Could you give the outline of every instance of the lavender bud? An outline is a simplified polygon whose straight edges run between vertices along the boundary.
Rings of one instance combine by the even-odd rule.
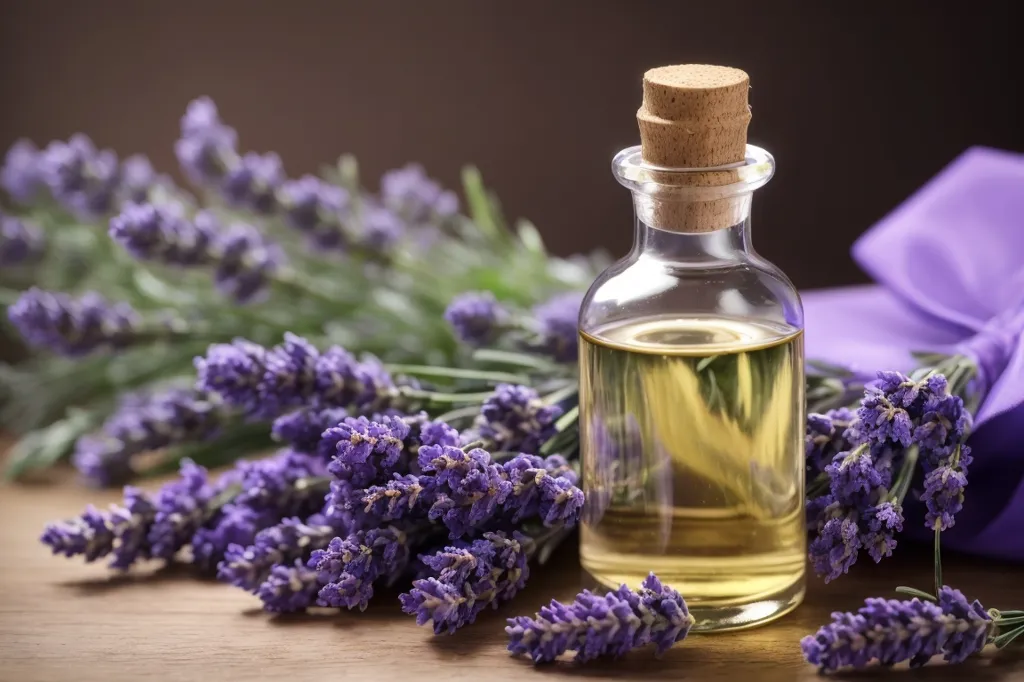
[[[128,303],[110,303],[96,292],[89,292],[76,299],[62,293],[47,292],[33,287],[22,294],[8,310],[8,317],[27,341],[64,355],[80,356],[105,346],[122,347],[136,340],[141,319]]]

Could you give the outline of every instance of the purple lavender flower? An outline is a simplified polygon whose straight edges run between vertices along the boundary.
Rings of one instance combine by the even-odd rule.
[[[209,484],[206,469],[186,459],[182,460],[179,479],[163,486],[157,494],[155,501],[156,512],[153,523],[149,530],[147,537],[153,558],[171,559],[184,546],[190,541],[195,532],[204,522],[210,512],[208,505],[219,491],[216,487]]]
[[[833,613],[831,623],[822,627],[816,634],[805,637],[800,643],[806,660],[824,672],[832,672],[846,667],[861,668],[875,661],[884,666],[891,666],[907,660],[913,668],[920,666],[941,653],[948,662],[959,663],[984,648],[993,629],[993,621],[978,602],[969,603],[959,591],[944,586],[940,591],[938,603],[913,599],[906,601],[871,598],[855,613]]]
[[[508,534],[496,532],[484,534],[482,538],[467,544],[446,547],[432,555],[423,555],[419,558],[435,575],[415,580],[411,591],[400,595],[403,611],[416,617],[418,626],[432,621],[435,634],[452,634],[459,628],[474,622],[479,613],[488,607],[497,608],[500,604],[513,598],[524,586],[529,576],[528,561],[535,545],[530,538],[519,533]]]
[[[88,563],[112,554],[111,568],[126,569],[137,560],[148,558],[150,553],[146,538],[155,517],[156,509],[151,499],[140,490],[129,486],[125,488],[123,505],[111,505],[109,511],[103,513],[90,505],[81,516],[71,520],[51,523],[44,530],[41,541],[52,548],[53,554],[62,554],[68,557],[82,555]]]
[[[848,572],[849,568],[855,563],[862,545],[861,532],[856,519],[849,516],[830,516],[821,524],[817,536],[809,544],[809,553],[812,566],[817,574],[823,577],[826,583]]]
[[[391,474],[406,448],[406,440],[410,435],[412,427],[401,417],[381,416],[379,421],[362,417],[348,417],[337,426],[325,431],[321,443],[326,450],[334,443],[334,457],[328,468],[333,475],[340,479],[352,481],[355,486],[366,486]]]
[[[245,223],[233,223],[223,229],[210,212],[200,212],[195,218],[195,223],[207,230],[216,230],[217,236],[211,247],[211,256],[216,265],[214,277],[218,289],[225,295],[240,303],[247,303],[257,298],[265,289],[267,283],[285,262],[283,251],[275,244],[267,240],[257,228]]]
[[[474,424],[475,429],[481,438],[492,443],[496,450],[536,454],[542,445],[557,432],[555,423],[563,411],[558,405],[545,405],[536,390],[522,385],[500,384],[492,395],[484,403]]]
[[[340,247],[346,245],[346,237],[343,231],[343,216],[347,217],[350,199],[347,191],[343,188],[327,183],[313,175],[307,175],[297,180],[285,182],[278,191],[278,199],[290,226],[298,230],[310,234],[315,245],[325,248]]]
[[[331,407],[327,408],[302,408],[277,418],[273,424],[271,432],[273,439],[288,444],[293,450],[309,454],[316,454],[323,433],[328,429],[339,424],[346,416],[346,411],[342,408]]]
[[[879,468],[869,448],[862,446],[850,452],[837,454],[833,462],[824,468],[830,479],[830,490],[834,499],[841,504],[848,507],[862,508],[873,495],[877,494],[879,488],[888,485],[889,479],[888,470]]]
[[[963,464],[963,454],[960,462],[941,465],[933,469],[925,476],[923,492],[920,497],[926,503],[925,525],[939,530],[946,530],[955,524],[955,515],[963,508],[964,493],[967,483],[966,468]],[[969,454],[969,447],[964,444],[963,449]]]
[[[133,155],[123,160],[121,164],[121,177],[120,198],[124,201],[142,203],[147,201],[150,191],[157,182],[157,176],[148,158],[142,155]]]
[[[219,407],[197,395],[194,391],[174,388],[155,394],[131,394],[123,399],[119,408],[103,425],[102,434],[80,438],[77,443],[73,462],[88,482],[100,486],[107,486],[123,482],[134,473],[130,462],[134,455],[180,443],[203,440],[212,436],[222,424],[223,412]]]
[[[498,302],[492,292],[467,292],[454,297],[449,304],[444,314],[444,318],[452,328],[457,338],[462,342],[471,346],[482,346],[494,341],[508,322],[508,313]]]
[[[278,613],[288,613],[300,611],[314,605],[320,585],[317,571],[304,565],[303,560],[296,560],[293,565],[276,565],[272,568],[268,577],[258,588],[257,593],[266,611]]]
[[[971,414],[965,409],[962,398],[946,393],[931,393],[923,408],[923,413],[914,431],[913,438],[927,455],[925,462],[926,467],[939,465],[940,460],[951,457],[959,444],[965,441],[972,425]]]
[[[140,321],[139,315],[126,303],[110,303],[97,293],[89,292],[77,298],[61,293],[47,292],[33,287],[22,294],[8,310],[8,316],[24,338],[31,343],[68,356],[84,355],[104,346],[117,347],[128,345],[136,339]]]
[[[116,155],[110,150],[97,150],[89,138],[81,134],[76,134],[66,142],[56,141],[50,143],[42,153],[40,163],[42,175],[54,198],[70,211],[85,218],[93,218],[109,212],[113,207],[115,194],[120,184],[120,167]]]
[[[183,170],[192,182],[199,184],[212,184],[219,183],[229,171],[239,163],[236,131],[221,122],[215,105],[208,97],[202,97],[190,103],[184,116],[181,121],[181,138],[175,143],[175,153]]]
[[[903,513],[901,504],[897,501],[888,501],[866,511],[867,531],[862,538],[862,544],[876,563],[891,555],[897,543],[894,537],[895,533],[903,531]]]
[[[410,223],[423,223],[435,218],[447,218],[458,212],[458,199],[454,193],[442,189],[440,185],[427,177],[423,168],[416,164],[410,164],[402,168],[385,173],[381,181],[381,196],[388,207],[397,212]]]
[[[662,584],[653,573],[646,578],[639,592],[633,592],[624,585],[602,597],[587,591],[580,593],[573,602],[567,605],[554,601],[542,608],[535,618],[519,617],[508,620],[509,651],[517,655],[528,654],[535,663],[550,662],[568,650],[576,651],[575,661],[583,663],[601,656],[619,657],[632,649],[654,643],[657,656],[686,637],[694,619],[678,592]]]
[[[306,560],[313,550],[325,548],[340,530],[319,513],[304,521],[296,517],[284,519],[281,523],[261,530],[250,543],[229,545],[218,570],[218,579],[255,593],[265,581],[269,579],[274,566],[281,564],[290,566],[297,560]]]
[[[288,450],[284,450],[269,458],[252,461],[241,461],[234,467],[240,491],[234,500],[235,504],[245,504],[257,509],[269,508],[276,511],[278,518],[293,515],[307,515],[321,507],[328,483],[326,467],[321,458]]]
[[[419,438],[422,445],[432,446],[448,446],[457,447],[461,441],[458,431],[446,423],[441,421],[425,422],[420,429]]]
[[[37,260],[44,250],[45,243],[42,231],[33,223],[0,213],[0,267],[13,266]]]
[[[323,586],[319,591],[317,603],[322,606],[327,606],[365,609],[373,593],[374,583],[381,581],[389,585],[397,579],[408,565],[410,557],[410,535],[394,526],[387,526],[382,528],[356,532],[344,538],[333,538],[327,548],[314,551],[308,564],[317,571],[319,580]]]
[[[418,514],[425,515],[433,500],[433,487],[431,478],[410,474],[402,475],[394,473],[394,478],[383,485],[370,486],[364,490],[359,501],[362,506],[361,513],[367,517],[381,523],[393,521]]]
[[[539,350],[559,362],[571,363],[576,361],[578,354],[578,320],[579,310],[582,303],[583,294],[578,292],[568,292],[556,295],[533,308],[533,315],[539,340]]]
[[[306,339],[287,333],[284,343],[269,350],[247,341],[237,340],[230,344],[213,344],[205,356],[195,359],[198,390],[219,394],[227,405],[241,409],[253,417],[276,417],[285,409],[299,405],[313,405],[321,408],[351,406],[364,411],[375,406],[384,407],[396,396],[394,382],[377,359],[369,356],[360,361],[335,345],[320,354]]]
[[[571,527],[575,525],[583,505],[583,492],[574,485],[576,475],[561,456],[553,456],[545,460],[536,456],[521,454],[503,464],[503,469],[512,486],[511,492],[504,504],[505,510],[512,512],[511,521],[515,523],[528,518],[539,517],[546,527],[559,526]]]
[[[128,203],[122,209],[120,214],[111,219],[109,233],[111,237],[136,258],[146,261],[154,261],[170,265],[192,266],[209,264],[214,260],[210,247],[217,235],[216,225],[198,217],[195,221],[185,220],[178,207]]]
[[[386,254],[400,239],[405,232],[406,226],[398,216],[390,210],[367,202],[362,209],[362,229],[356,236],[356,244],[366,256],[380,256]]]
[[[496,515],[512,491],[512,485],[500,465],[491,463],[489,452],[478,448],[469,450],[448,446],[420,446],[418,454],[418,463],[423,471],[434,478],[434,495],[429,514],[431,520],[441,520],[448,528],[452,538],[458,538],[484,525]]]
[[[269,527],[279,521],[281,516],[278,510],[270,508],[257,509],[245,504],[231,502],[223,505],[206,525],[197,529],[191,540],[193,564],[206,573],[214,571],[232,546],[248,546],[262,529]]]
[[[842,407],[822,414],[809,414],[807,418],[807,426],[805,440],[806,447],[807,481],[813,481],[815,477],[824,472],[826,466],[831,463],[837,453],[851,450],[852,446],[844,434],[856,418],[855,411]]]
[[[0,170],[0,185],[14,201],[24,204],[31,203],[45,183],[42,166],[42,155],[32,142],[26,139],[20,139],[13,144],[6,154],[3,166]]]
[[[238,163],[228,169],[223,180],[222,190],[229,203],[235,206],[246,208],[257,213],[267,215],[275,213],[279,208],[276,193],[285,178],[281,158],[276,153],[259,154],[250,152],[242,156]]]
[[[881,443],[888,441],[908,447],[913,443],[913,418],[908,408],[913,409],[919,395],[922,384],[896,372],[880,372],[878,380],[867,386],[861,406],[857,411],[858,427],[866,439]]]

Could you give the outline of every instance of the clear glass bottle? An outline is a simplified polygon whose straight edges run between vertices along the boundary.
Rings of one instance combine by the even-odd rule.
[[[580,315],[580,416],[584,490],[587,501],[581,532],[582,566],[603,586],[638,585],[651,570],[685,596],[700,630],[734,629],[766,622],[791,610],[803,599],[806,550],[803,439],[805,415],[801,303],[796,289],[781,271],[752,250],[749,216],[752,192],[766,183],[774,173],[774,159],[763,149],[747,145],[745,162],[717,168],[673,169],[645,164],[639,146],[621,151],[613,161],[614,175],[633,195],[636,216],[634,248],[598,278],[585,296]],[[696,232],[657,228],[666,216],[713,215],[725,228]]]

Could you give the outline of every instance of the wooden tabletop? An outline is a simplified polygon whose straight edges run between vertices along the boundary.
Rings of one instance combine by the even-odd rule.
[[[896,584],[909,584],[927,588],[932,577],[928,552],[906,547],[878,567],[867,562],[830,586],[812,579],[805,605],[771,625],[738,633],[692,636],[656,661],[649,651],[639,650],[618,661],[579,666],[568,662],[536,668],[505,653],[504,617],[532,613],[550,598],[571,599],[582,583],[574,548],[566,548],[543,570],[536,573],[523,593],[497,612],[487,612],[477,622],[453,636],[436,637],[401,613],[393,594],[381,595],[365,613],[322,613],[284,617],[263,613],[256,598],[235,588],[193,577],[187,569],[150,566],[120,576],[103,567],[52,556],[37,538],[47,520],[76,515],[88,501],[103,505],[120,497],[117,493],[89,491],[66,481],[58,484],[8,485],[0,488],[0,680],[14,682],[157,680],[329,681],[404,678],[423,680],[538,680],[555,676],[604,677],[626,680],[662,679],[766,682],[821,679],[801,658],[798,640],[827,621],[830,611],[855,609],[866,596],[889,595]],[[946,580],[987,605],[1016,610],[1024,607],[1024,568],[960,557],[947,558]],[[854,677],[1024,682],[1024,655],[1007,650],[952,668],[936,662],[919,671],[871,671]]]

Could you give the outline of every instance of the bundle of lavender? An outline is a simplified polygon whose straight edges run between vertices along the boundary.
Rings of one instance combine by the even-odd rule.
[[[122,483],[139,473],[165,471],[185,456],[203,465],[223,464],[268,447],[269,422],[263,414],[246,414],[191,385],[192,360],[211,344],[241,338],[269,346],[291,331],[321,345],[339,344],[355,354],[374,353],[391,369],[422,380],[437,392],[480,393],[519,375],[471,372],[472,357],[459,349],[442,316],[451,299],[465,290],[485,290],[517,313],[503,323],[516,328],[523,346],[551,345],[544,301],[559,292],[583,288],[601,267],[601,256],[560,259],[546,254],[535,227],[522,220],[511,230],[473,168],[463,174],[468,215],[459,212],[459,200],[413,165],[385,174],[375,195],[361,185],[354,160],[345,157],[316,176],[289,179],[277,154],[240,153],[236,131],[221,121],[214,103],[204,97],[189,104],[175,149],[183,171],[198,192],[192,194],[156,172],[143,156],[120,159],[111,151],[98,149],[83,134],[39,149],[23,140],[9,150],[0,177],[9,201],[0,213],[0,306],[32,352],[27,362],[0,366],[0,430],[21,435],[8,467],[9,476],[48,466],[70,454],[87,481],[101,486]]]

